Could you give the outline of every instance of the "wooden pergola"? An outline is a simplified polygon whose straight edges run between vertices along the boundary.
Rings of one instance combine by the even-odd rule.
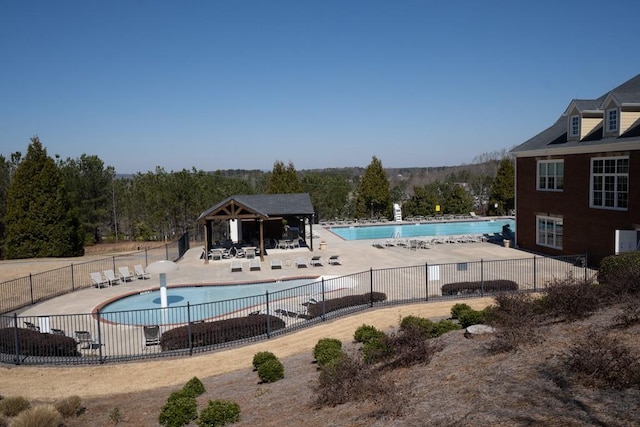
[[[203,212],[198,219],[198,223],[203,225],[205,229],[205,253],[210,249],[211,224],[216,221],[238,220],[242,222],[254,221],[258,223],[260,258],[264,262],[265,245],[264,226],[266,222],[281,222],[288,218],[304,218],[312,228],[314,212],[309,193],[295,193],[289,194],[243,195],[234,195],[222,201]],[[308,246],[313,252],[313,233],[311,227]],[[205,263],[208,263],[208,256],[205,256]]]

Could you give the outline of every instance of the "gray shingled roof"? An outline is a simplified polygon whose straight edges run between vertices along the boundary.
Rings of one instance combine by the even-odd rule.
[[[640,131],[640,125],[634,127],[618,137],[602,139],[596,137],[597,133],[592,132],[590,136],[580,141],[567,141],[567,117],[564,113],[553,125],[511,150],[512,153],[519,153],[546,149],[579,147],[606,143],[617,142],[625,138],[636,137]],[[605,99],[610,93],[622,106],[629,105],[640,105],[640,74],[594,100],[572,100],[580,111],[592,111],[603,110],[604,106],[602,105]]]
[[[310,215],[315,214],[309,193],[295,193],[291,194],[271,194],[249,195],[235,195],[227,198],[203,212],[199,217],[198,222],[210,214],[218,210],[232,201],[240,204],[262,216],[268,217],[273,216],[298,215]]]

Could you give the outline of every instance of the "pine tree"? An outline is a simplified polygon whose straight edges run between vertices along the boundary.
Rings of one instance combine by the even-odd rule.
[[[56,257],[65,256],[79,256],[83,254],[82,238],[76,212],[71,207],[58,169],[53,159],[48,156],[38,137],[33,137],[29,146],[25,157],[18,165],[9,188],[7,198],[7,210],[5,215],[6,235],[6,258]]]
[[[514,208],[515,204],[515,170],[513,160],[508,157],[504,157],[501,161],[495,178],[492,185],[491,194],[489,201],[489,213],[496,215],[504,215]]]
[[[292,162],[289,162],[289,165],[285,167],[284,163],[280,161],[275,161],[272,173],[270,177],[267,192],[269,194],[279,194],[298,193],[302,192],[302,186],[298,178],[296,170]]]
[[[358,194],[356,202],[356,216],[360,218],[370,217],[375,217],[381,215],[389,217],[392,210],[390,193],[388,176],[383,168],[380,160],[374,155],[371,162],[365,170],[358,188]]]

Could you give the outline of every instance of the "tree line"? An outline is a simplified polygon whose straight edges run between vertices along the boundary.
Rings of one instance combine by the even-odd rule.
[[[51,157],[36,135],[31,140],[25,155],[17,151],[7,157],[0,155],[0,258],[21,258],[83,255],[84,246],[106,241],[134,240],[143,241],[176,239],[188,230],[196,235],[202,232],[196,223],[198,216],[206,209],[230,196],[238,194],[276,194],[305,192],[310,194],[317,220],[348,218],[392,217],[394,203],[402,204],[403,216],[469,213],[506,214],[513,206],[513,161],[507,156],[489,155],[480,163],[453,167],[386,169],[375,155],[366,168],[346,168],[297,171],[293,163],[276,160],[270,172],[255,170],[224,170],[211,172],[194,169],[169,172],[160,167],[148,172],[122,176],[96,156],[83,154],[78,158]]]

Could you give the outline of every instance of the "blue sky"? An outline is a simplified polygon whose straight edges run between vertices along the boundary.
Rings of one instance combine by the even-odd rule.
[[[297,169],[367,166],[375,154],[385,167],[423,167],[468,163],[483,153],[514,147],[551,125],[574,98],[595,98],[640,73],[638,20],[640,1],[451,1],[305,0],[171,1],[0,1],[0,155],[26,151],[30,137],[38,135],[50,155],[76,158],[83,154],[96,155],[119,173],[147,172],[159,166],[167,170],[272,169],[274,161],[292,162]]]

